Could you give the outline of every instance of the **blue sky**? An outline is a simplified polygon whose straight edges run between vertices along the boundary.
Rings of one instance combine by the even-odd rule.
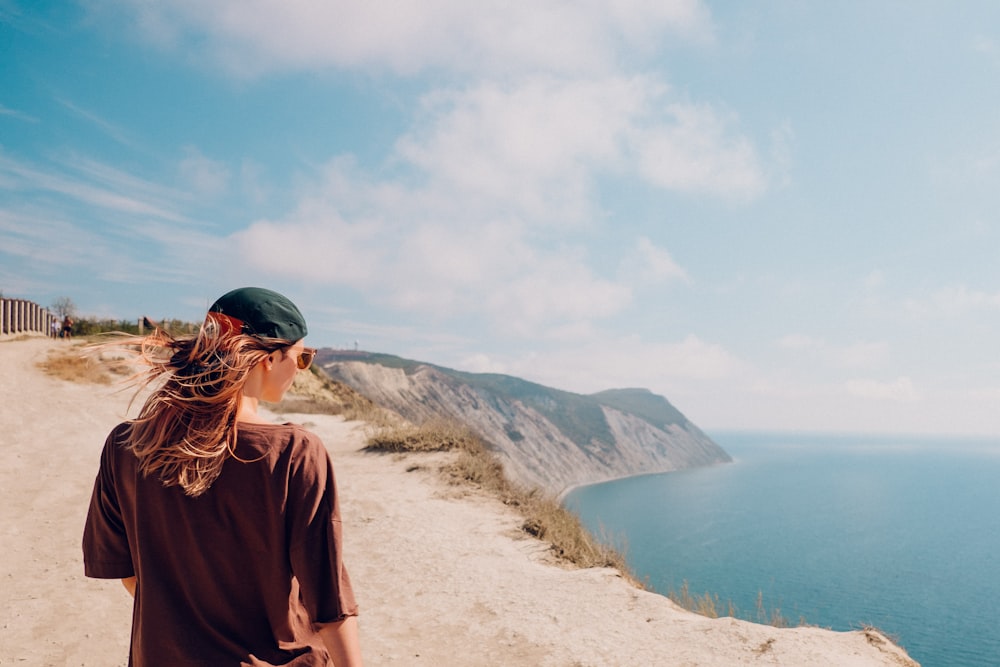
[[[0,2],[0,291],[46,304],[68,295],[84,316],[200,319],[213,298],[238,285],[263,285],[286,293],[306,311],[314,346],[358,346],[466,370],[508,373],[574,392],[640,386],[664,395],[703,428],[1000,435],[1000,46],[1000,4],[993,2],[700,2],[696,0],[345,2],[220,0]]]

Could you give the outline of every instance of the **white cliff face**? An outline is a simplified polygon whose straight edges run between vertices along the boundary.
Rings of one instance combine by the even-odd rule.
[[[633,414],[602,404],[604,437],[590,436],[586,443],[578,433],[575,442],[539,410],[522,400],[468,384],[436,367],[423,365],[407,375],[404,370],[360,361],[335,361],[322,366],[330,376],[350,386],[366,397],[416,423],[445,416],[466,424],[495,450],[512,482],[558,494],[570,486],[593,483],[631,475],[663,472],[729,461],[729,455],[686,419],[660,428]],[[541,409],[557,410],[559,406],[550,401]]]

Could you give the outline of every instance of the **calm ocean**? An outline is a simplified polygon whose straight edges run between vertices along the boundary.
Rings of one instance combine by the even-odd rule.
[[[565,498],[590,529],[622,541],[630,566],[658,592],[678,591],[686,580],[692,593],[709,592],[735,604],[740,617],[755,619],[759,592],[768,611],[777,607],[786,619],[845,631],[872,624],[895,638],[924,667],[1000,666],[1000,440],[716,433],[711,437],[733,456],[735,463],[681,472],[637,477],[576,489]]]

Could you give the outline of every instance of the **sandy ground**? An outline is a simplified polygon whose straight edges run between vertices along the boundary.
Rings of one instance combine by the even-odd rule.
[[[326,416],[291,416],[322,436],[333,457],[342,496],[346,561],[362,605],[361,628],[366,665],[564,667],[769,665],[850,667],[916,664],[878,633],[839,633],[813,628],[779,629],[731,619],[709,619],[683,611],[661,596],[635,589],[609,569],[571,570],[551,564],[542,544],[518,531],[518,518],[498,502],[442,483],[435,472],[442,455],[387,456],[362,453],[364,425]],[[0,665],[125,665],[127,657],[131,601],[119,582],[83,578],[80,545],[82,527],[102,444],[109,429],[126,415],[129,395],[104,386],[75,384],[46,376],[34,365],[62,340],[0,341],[0,440],[5,462],[0,472]]]

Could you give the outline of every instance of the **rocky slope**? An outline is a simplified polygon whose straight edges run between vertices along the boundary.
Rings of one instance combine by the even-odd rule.
[[[557,494],[573,486],[640,474],[664,472],[731,461],[731,457],[663,398],[643,389],[610,390],[587,396],[556,390],[505,375],[465,373],[387,355],[321,350],[316,361],[330,377],[346,384],[368,398],[416,423],[442,417],[462,421],[479,434],[497,453],[512,480]]]

